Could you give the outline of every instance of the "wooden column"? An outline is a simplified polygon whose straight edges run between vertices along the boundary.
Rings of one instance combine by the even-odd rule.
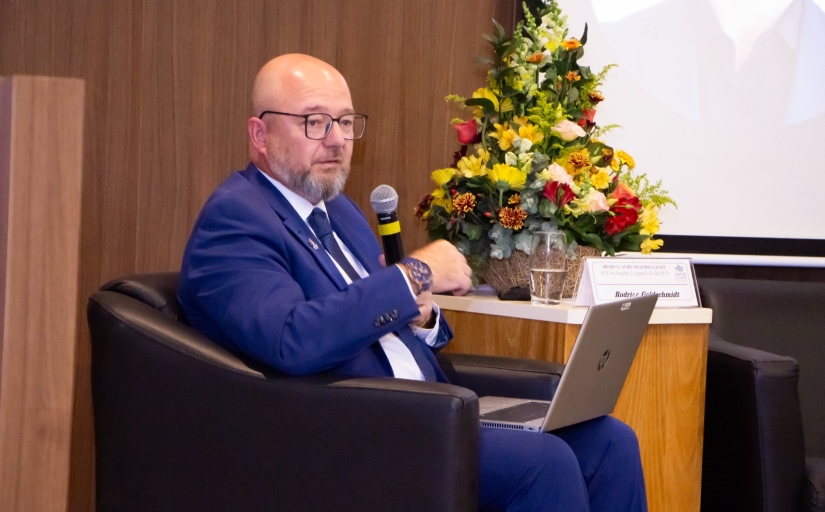
[[[75,351],[76,343],[84,97],[84,82],[78,79],[20,76],[0,78],[0,303],[2,335],[0,339],[0,509],[4,512],[64,512],[67,508]]]

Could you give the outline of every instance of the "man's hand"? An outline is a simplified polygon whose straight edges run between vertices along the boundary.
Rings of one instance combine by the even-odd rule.
[[[472,272],[466,261],[465,257],[451,244],[445,240],[438,240],[408,255],[425,263],[430,267],[432,274],[432,286],[430,291],[434,293],[449,292],[458,295],[466,294],[472,286],[471,277]]]
[[[416,299],[416,303],[419,309],[420,315],[412,320],[410,323],[422,328],[431,328],[434,326],[435,316],[433,313],[432,293],[428,291],[419,294]]]

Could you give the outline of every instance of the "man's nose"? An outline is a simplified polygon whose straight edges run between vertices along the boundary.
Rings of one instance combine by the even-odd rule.
[[[325,146],[343,146],[345,142],[344,132],[339,123],[339,121],[333,120],[332,125],[328,134],[323,140]]]

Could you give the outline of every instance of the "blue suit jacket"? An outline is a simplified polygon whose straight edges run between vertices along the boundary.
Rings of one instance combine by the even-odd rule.
[[[348,197],[340,195],[326,204],[333,229],[371,275],[348,286],[319,241],[279,191],[251,164],[245,171],[233,173],[208,199],[196,222],[184,254],[179,291],[179,300],[191,325],[207,337],[228,348],[241,351],[283,372],[291,374],[310,374],[328,371],[349,376],[393,376],[391,366],[377,340],[383,335],[401,328],[418,315],[418,309],[401,272],[396,267],[382,268],[378,262],[381,249],[363,214]],[[450,328],[441,318],[437,347],[445,345],[453,336]],[[426,350],[441,380],[445,382],[431,350]]]

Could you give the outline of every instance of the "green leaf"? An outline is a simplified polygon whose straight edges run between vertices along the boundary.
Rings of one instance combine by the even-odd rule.
[[[602,240],[599,236],[593,233],[587,233],[583,234],[582,238],[585,242],[594,247],[602,251],[606,250],[605,245]]]
[[[520,45],[518,41],[513,40],[505,47],[505,51],[499,56],[503,59],[516,52],[518,49]]]
[[[589,153],[592,159],[597,158],[601,159],[603,153],[603,149],[610,147],[600,142],[590,142],[587,146],[588,153]]]
[[[478,225],[468,223],[464,223],[462,230],[467,235],[470,240],[476,240],[480,239],[480,238],[483,233],[483,228]]]
[[[494,19],[493,18],[493,23],[498,31],[498,35],[500,40],[503,40],[505,36],[505,29]]]
[[[575,59],[577,60],[581,59],[584,55],[584,49],[583,47],[579,47],[576,51],[575,55]]]
[[[579,68],[579,72],[582,79],[583,80],[591,80],[592,78],[592,72],[589,66],[580,66]]]
[[[581,38],[580,39],[580,43],[583,45],[585,45],[587,41],[588,27],[587,22],[585,25],[583,34]]]
[[[490,99],[486,98],[470,98],[465,101],[465,106],[480,106],[484,111],[486,115],[493,115],[496,113],[494,104]]]
[[[574,87],[572,87],[568,92],[568,102],[571,103],[575,102],[579,97],[579,90]]]
[[[558,209],[556,205],[550,200],[545,198],[540,200],[538,206],[538,212],[542,217],[547,218],[552,218]]]

